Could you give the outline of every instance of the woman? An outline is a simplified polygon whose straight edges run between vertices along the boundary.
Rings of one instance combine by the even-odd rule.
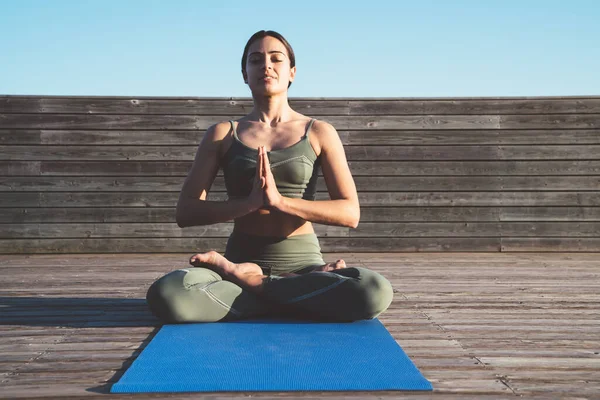
[[[236,121],[221,122],[209,128],[198,148],[193,165],[183,185],[177,207],[177,224],[181,227],[212,224],[234,220],[234,230],[229,238],[224,256],[212,251],[193,255],[190,259],[191,268],[173,271],[154,282],[148,291],[147,301],[154,314],[168,323],[233,320],[262,315],[275,315],[334,321],[349,321],[374,318],[390,306],[393,291],[391,285],[383,276],[364,268],[347,268],[343,259],[330,263],[324,263],[312,222],[356,228],[360,217],[358,197],[339,136],[330,124],[312,119],[292,110],[288,103],[287,91],[296,75],[295,58],[291,45],[275,31],[259,31],[250,38],[245,47],[242,59],[242,74],[252,93],[254,108],[248,115]],[[207,201],[206,197],[220,166],[223,170],[228,196],[228,201]],[[318,167],[322,170],[331,200],[314,201]]]

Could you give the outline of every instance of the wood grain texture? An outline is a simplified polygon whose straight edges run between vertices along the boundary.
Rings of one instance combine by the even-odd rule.
[[[600,187],[600,175],[596,176],[545,176],[541,177],[519,176],[503,176],[483,177],[479,176],[421,177],[388,176],[382,177],[377,176],[373,177],[359,176],[353,178],[358,192],[421,192],[428,191],[451,192],[474,191],[478,192],[489,191],[533,191],[541,189],[545,191],[583,191],[596,187]],[[0,192],[71,192],[143,191],[151,191],[176,192],[181,189],[183,179],[175,179],[171,177],[153,176],[142,178],[130,176],[112,177],[96,176],[92,177],[84,176],[62,176],[58,177],[50,176],[10,176],[0,183]],[[212,192],[225,192],[225,183],[223,177],[219,176],[214,181],[211,187]],[[327,187],[324,179],[319,179],[317,183],[317,190],[323,193],[327,193]]]
[[[340,129],[364,130],[375,129],[539,129],[600,129],[599,114],[567,114],[537,115],[383,115],[373,116],[331,115],[321,116],[321,120],[325,121]],[[149,114],[145,115],[133,114],[20,114],[0,114],[0,125],[6,128],[30,129],[102,129],[113,128],[117,129],[204,130],[215,123],[214,117],[201,115],[178,115],[174,114],[164,115]],[[219,120],[239,119],[242,115],[224,114]]]
[[[496,129],[482,130],[434,130],[430,129],[410,130],[387,129],[383,130],[348,130],[335,126],[342,143],[347,146],[356,145],[372,145],[383,143],[395,146],[402,145],[537,145],[541,143],[564,144],[600,144],[600,129],[595,129],[531,129],[521,130],[517,129],[505,130]],[[134,145],[143,146],[149,143],[162,146],[198,146],[204,136],[205,130],[151,130],[92,129],[88,130],[68,129],[9,129],[0,125],[0,144],[9,145],[33,145],[37,144],[52,145]]]
[[[505,206],[509,207],[526,206],[530,207],[549,206],[597,207],[600,203],[600,193],[593,191],[572,192],[568,191],[552,192],[530,191],[517,192],[511,191],[498,191],[494,192],[358,192],[360,206],[375,206],[379,207],[396,206],[432,207],[445,206],[451,207],[466,206]],[[145,207],[149,209],[176,206],[179,195],[178,192],[127,192],[123,191],[103,192],[6,192],[0,191],[0,201],[4,207],[48,207],[52,208],[77,207],[104,207],[108,205],[112,207]],[[225,200],[228,196],[223,192],[209,192],[208,200]],[[329,199],[328,193],[317,192],[316,200],[324,200]]]
[[[475,176],[499,176],[592,175],[600,175],[600,161],[594,160],[576,161],[555,160],[551,163],[542,160],[526,161],[517,160],[487,161],[349,161],[348,165],[353,176]],[[116,176],[172,176],[183,180],[193,165],[191,161],[76,161],[49,160],[45,161],[0,161],[0,175],[39,176],[101,176],[105,175]],[[220,170],[217,176],[223,176]],[[321,170],[318,175],[322,177]]]
[[[354,230],[338,227],[316,226],[324,251],[412,252],[503,251],[526,253],[532,251],[599,252],[600,188],[600,97],[559,97],[463,98],[292,98],[289,103],[296,111],[333,124],[339,133],[357,188],[362,211],[360,226]],[[221,249],[232,224],[179,229],[173,221],[178,195],[206,129],[217,122],[240,118],[252,108],[251,98],[188,98],[92,96],[0,96],[0,253],[120,252],[185,251],[199,243]],[[209,200],[221,201],[227,198],[221,172],[209,192]],[[329,199],[323,177],[319,179],[317,200]]]
[[[394,301],[379,318],[394,338],[434,387],[432,393],[390,392],[332,392],[252,393],[252,397],[271,399],[283,397],[311,399],[323,398],[412,399],[454,400],[463,399],[567,398],[596,399],[600,377],[598,365],[600,286],[597,254],[555,253],[371,253],[349,252],[329,254],[334,258],[344,258],[349,266],[368,267],[386,277],[394,287]],[[178,253],[106,254],[0,255],[0,305],[3,314],[0,320],[0,399],[87,398],[105,398],[110,387],[141,353],[158,331],[160,323],[148,310],[144,298],[147,289],[154,280],[173,269],[186,267],[189,252]],[[248,397],[246,393],[215,393],[202,396],[217,399],[238,399]],[[185,399],[198,398],[198,393],[164,394],[160,398]],[[156,395],[138,394],[135,398],[150,399]],[[131,396],[110,395],[111,399],[125,399]]]
[[[533,146],[513,145],[464,146],[460,145],[422,146],[392,146],[379,144],[368,146],[347,146],[345,150],[348,161],[456,161],[539,160],[589,160],[596,161],[600,152],[600,145],[553,145],[541,144]],[[83,146],[15,146],[0,146],[0,159],[4,161],[105,161],[142,161],[165,162],[165,159],[175,161],[193,161],[197,146],[114,146],[99,145]]]
[[[470,99],[341,99],[289,98],[290,106],[299,112],[317,115],[339,114],[360,115],[387,115],[438,114],[537,114],[600,113],[600,98],[555,98],[506,98],[494,99],[490,98]],[[82,97],[54,96],[50,97],[0,96],[0,113],[35,113],[130,114],[194,114],[217,115],[224,113],[246,114],[253,107],[251,98],[191,98],[185,99],[138,97],[134,98]]]
[[[408,207],[388,206],[362,206],[360,224],[371,222],[484,222],[507,221],[524,222],[522,221],[540,222],[559,221],[564,222],[585,221],[583,222],[600,221],[600,207],[578,207],[574,206],[552,207],[533,207],[519,206],[513,207],[473,206],[440,207],[430,206]],[[102,207],[73,207],[67,208],[35,207],[28,207],[0,208],[0,224],[60,223],[137,223],[141,224],[174,223],[176,211],[175,207]]]

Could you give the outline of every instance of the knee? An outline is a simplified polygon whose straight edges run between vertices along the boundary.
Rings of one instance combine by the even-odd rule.
[[[390,305],[393,299],[393,288],[390,282],[382,275],[374,271],[364,268],[358,268],[360,273],[360,277],[358,281],[358,290],[363,309],[363,319],[372,319],[376,317],[386,310]]]
[[[146,294],[146,300],[151,312],[165,323],[177,323],[192,322],[190,319],[190,305],[189,292],[191,287],[200,283],[200,280],[208,282],[220,279],[215,273],[209,270],[203,271],[194,268],[194,272],[203,273],[199,281],[196,275],[193,283],[190,281],[189,270],[185,269],[181,269],[170,272],[152,283]]]
[[[152,283],[147,292],[146,299],[148,305],[153,314],[166,323],[175,323],[178,315],[176,304],[178,294],[185,289],[183,283],[187,270],[176,270],[165,275]]]

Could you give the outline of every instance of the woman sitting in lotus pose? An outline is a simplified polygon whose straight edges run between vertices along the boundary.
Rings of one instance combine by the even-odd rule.
[[[193,165],[183,185],[177,206],[176,219],[179,227],[214,224],[234,220],[234,229],[228,240],[224,256],[214,251],[195,254],[188,260],[192,267],[173,271],[154,282],[148,290],[147,301],[153,313],[168,323],[226,321],[258,316],[274,315],[325,321],[351,321],[374,318],[388,308],[394,294],[390,282],[378,273],[362,267],[347,267],[343,259],[325,264],[312,222],[354,228],[359,224],[360,211],[356,187],[349,169],[342,143],[334,127],[328,123],[310,118],[293,110],[288,103],[288,89],[295,77],[296,72],[294,52],[288,42],[275,31],[259,31],[250,38],[245,47],[242,58],[242,74],[252,93],[254,107],[248,115],[235,121],[221,122],[209,127],[197,150]],[[207,195],[220,167],[223,171],[228,197],[228,201],[207,201]],[[314,200],[319,166],[326,183],[331,200]]]

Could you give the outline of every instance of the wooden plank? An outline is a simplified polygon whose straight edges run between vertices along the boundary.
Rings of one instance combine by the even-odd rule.
[[[352,176],[481,176],[522,175],[526,176],[547,175],[600,175],[600,160],[572,161],[555,160],[551,162],[538,160],[535,161],[348,161]],[[0,175],[41,176],[100,176],[104,175],[119,176],[175,176],[184,179],[191,168],[192,161],[176,161],[166,162],[144,161],[20,161],[0,161]],[[217,176],[222,176],[221,169]],[[322,177],[321,170],[318,175]]]
[[[517,368],[544,369],[567,369],[598,370],[600,366],[600,358],[573,358],[551,357],[530,358],[526,357],[478,357],[481,361],[487,365],[493,366]]]
[[[465,251],[482,252],[498,251],[509,252],[562,252],[566,251],[577,252],[600,252],[600,238],[594,237],[575,238],[567,237],[550,238],[484,237],[479,238],[467,237],[460,238],[448,237],[363,238],[319,237],[322,252],[327,253],[344,251],[383,252],[413,252],[446,251],[461,252]],[[157,239],[136,237],[131,239],[107,238],[83,238],[13,239],[0,239],[0,254],[43,253],[116,253],[183,252],[193,249],[197,251],[207,251],[211,249],[224,252],[227,238],[165,238]]]
[[[597,371],[569,370],[559,369],[561,370],[545,370],[541,374],[539,370],[513,370],[503,373],[504,377],[511,382],[524,379],[550,383],[552,382],[557,383],[561,382],[562,383],[571,382],[571,386],[575,380],[581,383],[581,381],[598,382],[599,376]]]
[[[385,129],[430,129],[557,129],[600,129],[599,114],[535,114],[531,115],[382,115],[375,116],[325,115],[318,118],[340,129],[352,130]],[[109,114],[33,114],[14,113],[10,114],[0,114],[0,123],[4,128],[33,129],[105,129],[109,128],[126,129],[204,130],[218,121],[236,119],[243,116],[225,113],[217,118],[211,115],[162,115],[148,114],[144,115],[128,114],[113,115]]]
[[[429,253],[411,253],[407,254],[387,253],[382,252],[378,254],[355,252],[347,253],[341,252],[336,254],[346,257],[351,257],[356,260],[367,257],[372,261],[384,262],[402,269],[407,273],[420,279],[425,276],[432,278],[441,277],[439,265],[446,265],[449,260],[461,267],[451,272],[452,276],[463,277],[473,277],[473,272],[484,273],[475,277],[491,277],[502,276],[506,279],[511,279],[513,273],[517,276],[539,278],[537,272],[542,264],[545,271],[552,271],[552,275],[557,274],[573,277],[569,274],[574,270],[574,278],[585,272],[597,273],[597,254],[578,254],[560,253],[556,254],[538,253],[525,254],[477,253],[461,253],[451,254]],[[4,267],[10,264],[17,266],[37,266],[41,268],[50,265],[62,268],[69,267],[75,268],[84,266],[131,267],[131,262],[138,263],[144,260],[144,266],[151,269],[170,264],[188,255],[186,252],[167,254],[158,253],[146,254],[121,254],[107,253],[91,258],[84,254],[32,255],[0,255],[0,264]],[[510,276],[506,276],[505,270],[510,270]],[[377,270],[387,270],[381,266]],[[502,266],[502,270],[498,270],[497,266]],[[584,274],[583,281],[588,278]],[[517,275],[522,271],[524,275]],[[4,269],[0,268],[0,274]]]
[[[359,192],[376,191],[376,192],[421,191],[530,191],[534,190],[555,191],[574,191],[597,190],[600,186],[600,175],[596,176],[547,176],[542,178],[525,176],[516,177],[512,176],[472,177],[455,176],[443,177],[407,177],[399,176],[381,177],[377,176],[365,177],[360,176],[353,179]],[[149,176],[143,179],[130,176],[112,177],[96,176],[92,177],[84,176],[10,176],[4,178],[0,183],[0,191],[108,191],[171,191],[180,191],[182,184],[182,180],[159,176]],[[216,177],[211,187],[211,191],[225,191],[225,183],[223,177]],[[317,190],[321,192],[327,192],[327,187],[324,178],[317,181]]]
[[[557,382],[537,381],[514,379],[510,379],[509,384],[514,390],[516,394],[521,395],[524,393],[532,393],[543,394],[547,396],[558,396],[555,398],[587,398],[592,399],[597,398],[598,393],[600,393],[600,384],[597,380],[592,382],[588,381],[578,381],[579,385],[577,387],[573,387],[573,383]]]
[[[504,191],[500,192],[415,192],[359,193],[360,205],[367,206],[470,206],[569,206],[597,206],[600,202],[600,193],[594,192],[519,192]],[[42,200],[46,200],[46,194],[42,194]]]
[[[476,99],[311,99],[291,97],[289,101],[292,108],[298,112],[316,115],[324,114],[379,115],[444,114],[535,114],[600,113],[600,99],[595,97],[581,98],[566,98],[494,99],[490,98]],[[65,98],[23,97],[10,96],[0,98],[0,113],[61,113],[126,114],[195,114],[218,115],[222,113],[245,113],[253,104],[252,98],[190,98],[186,99],[168,98],[148,98],[144,97],[128,98],[107,98],[75,97]]]
[[[352,176],[460,176],[464,175],[473,176],[508,176],[523,175],[527,176],[546,175],[600,175],[600,161],[561,161],[557,160],[547,161],[538,160],[534,161],[467,161],[348,161]],[[46,162],[41,163],[42,174],[49,174]],[[68,168],[73,169],[71,165],[67,165],[62,172],[67,172]],[[86,163],[81,163],[83,169]]]
[[[460,206],[452,207],[430,207],[426,206],[420,207],[373,207],[363,206],[361,210],[361,223],[366,222],[415,222],[420,221],[427,222],[442,221],[451,222],[514,221],[596,221],[600,220],[600,207],[464,207]],[[29,209],[29,217],[37,209]],[[0,221],[3,221],[2,213],[0,209]]]
[[[575,207],[584,206],[597,207],[600,202],[600,193],[587,191],[583,192],[542,192],[538,191],[520,192],[504,191],[500,192],[358,192],[361,207],[411,206],[416,207],[462,207],[466,206],[481,207],[490,206],[521,207],[556,206],[561,207],[568,206]],[[171,192],[60,192],[0,192],[0,203],[5,207],[55,207],[59,208],[72,207],[106,207],[107,203],[114,207],[141,207],[145,208],[166,207],[173,208],[178,202],[179,190]],[[211,192],[208,196],[208,200],[222,201],[227,199],[227,195],[222,192]],[[330,198],[327,193],[317,192],[316,200],[325,200]]]
[[[596,129],[564,129],[560,127],[553,129],[522,129],[500,130],[495,129],[483,130],[434,130],[430,129],[410,130],[387,129],[383,130],[348,130],[335,126],[344,145],[431,145],[520,145],[559,144],[567,145],[580,144],[600,144],[600,131]],[[133,145],[144,146],[149,144],[167,146],[198,146],[204,136],[205,130],[140,130],[104,129],[83,130],[79,129],[15,129],[0,127],[0,145],[33,145],[37,144],[52,145]],[[221,119],[216,118],[215,123]]]
[[[546,251],[559,252],[563,251],[582,252],[596,252],[600,251],[600,238],[501,238],[501,251],[508,252],[533,252]]]
[[[525,100],[509,99],[480,99],[476,100],[466,99],[438,100],[355,100],[349,101],[350,115],[399,115],[422,114],[465,114],[469,115],[504,114],[531,114],[600,113],[600,100],[596,98],[588,99],[529,99]]]
[[[216,237],[221,238],[229,236],[233,230],[233,223],[226,223],[203,226],[199,226],[182,229],[173,223],[167,224],[131,224],[127,223],[115,225],[111,224],[40,224],[6,224],[0,225],[0,238],[50,237],[54,238],[63,237],[83,237],[87,238],[114,237],[189,237]],[[348,237],[348,228],[322,225],[317,228],[320,234],[324,236],[341,237]]]
[[[505,145],[471,146],[385,146],[381,145],[363,146],[346,146],[345,150],[348,161],[421,161],[425,160],[448,161],[471,161],[520,160],[530,161],[539,160],[597,160],[600,153],[600,145],[542,145],[538,144],[529,146]],[[0,159],[20,161],[44,161],[48,160],[69,161],[156,161],[160,162],[171,161],[192,161],[198,146],[160,146],[156,145],[134,146],[108,146],[104,145],[84,146],[25,146],[15,145],[13,146],[0,146]]]
[[[109,128],[118,129],[205,130],[218,121],[236,119],[243,116],[230,113],[225,113],[216,118],[210,115],[162,115],[148,114],[144,115],[128,114],[113,115],[109,114],[32,114],[12,113],[10,114],[0,114],[0,123],[4,128],[33,129],[105,129]],[[347,116],[327,115],[319,118],[330,123],[336,128],[345,129],[494,129],[500,128],[500,117],[472,115],[468,116],[456,115],[398,116],[379,116],[375,118],[368,116]],[[544,128],[548,121],[559,121],[561,128],[597,128],[593,122],[595,114],[572,116],[568,115],[536,116],[537,128]],[[505,124],[516,125],[514,129],[519,129],[519,119],[506,119]],[[532,118],[525,118],[522,123],[525,128],[530,127]]]
[[[488,237],[492,236],[509,237],[589,237],[596,238],[600,237],[600,222],[555,222],[408,222],[404,223],[368,222],[360,223],[356,229],[316,224],[313,228],[319,237],[391,238],[396,237]],[[233,230],[233,223],[227,223],[181,228],[172,223],[122,223],[118,224],[104,223],[97,224],[71,223],[65,220],[65,223],[53,224],[0,224],[0,238],[10,239],[27,238],[66,238],[79,237],[90,238],[117,237],[128,238],[142,237],[146,238],[161,237],[178,238],[190,237],[194,238],[228,237]]]
[[[63,113],[76,114],[186,114],[215,116],[220,115],[238,114],[243,115],[253,108],[253,100],[249,98],[189,98],[185,99],[167,98],[148,98],[144,97],[128,98],[92,98],[83,96],[79,97],[62,98],[8,97],[0,98],[0,113],[46,113],[59,114]],[[310,113],[311,115],[348,114],[349,110],[348,100],[289,98],[290,106],[299,113]],[[578,104],[582,110],[594,108],[595,99],[578,99],[575,103],[560,99],[554,108],[563,109],[573,108],[573,104]]]
[[[559,126],[563,128],[586,129],[595,129],[600,128],[600,114],[591,114],[569,115],[563,114],[559,115],[501,115],[498,122],[501,129],[553,129]]]
[[[220,252],[225,250],[226,238],[169,238],[151,239],[138,237],[130,239],[109,238],[95,239],[78,238],[72,239],[51,238],[47,239],[0,239],[0,254],[41,253],[114,253],[189,252],[191,248],[197,251],[213,249]],[[357,251],[378,252],[452,251],[460,252],[465,251],[500,251],[500,238],[351,238],[320,238],[320,244],[323,252]],[[575,240],[583,242],[587,240],[587,251],[593,251],[600,248],[600,239],[583,238]],[[556,239],[565,243],[562,247],[568,247],[568,239]],[[578,249],[573,246],[573,252]]]
[[[380,222],[374,223],[360,223],[358,228],[349,230],[349,236],[354,237],[450,237],[484,237],[489,236],[512,237],[516,236],[523,237],[531,236],[542,237],[600,237],[600,223],[590,222],[492,222],[447,222],[388,223]]]
[[[367,222],[434,222],[438,221],[455,222],[531,221],[562,221],[566,222],[585,221],[600,221],[600,207],[437,207],[374,207],[362,206],[360,224]],[[90,223],[174,223],[175,207],[147,208],[136,208],[132,207],[124,208],[109,208],[105,207],[91,208],[84,207],[56,208],[38,207],[40,208],[0,208],[0,223],[16,223],[20,224],[35,223],[50,223],[67,222]]]
[[[377,144],[400,145],[515,145],[537,145],[541,143],[550,144],[600,144],[600,132],[596,130],[581,130],[563,129],[559,127],[555,129],[548,129],[540,130],[532,129],[524,130],[520,129],[510,130],[385,130],[373,130],[365,131],[336,129],[344,145],[370,145]]]

